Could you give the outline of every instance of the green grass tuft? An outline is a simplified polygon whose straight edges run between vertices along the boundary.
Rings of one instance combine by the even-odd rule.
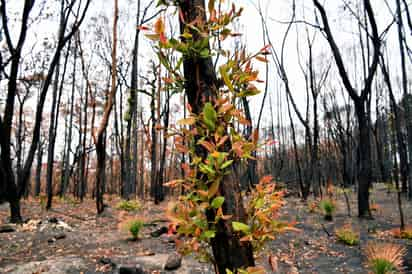
[[[359,234],[355,232],[354,232],[352,228],[347,226],[345,226],[341,228],[336,230],[336,235],[339,241],[347,245],[351,246],[358,245],[359,243]]]
[[[140,220],[131,220],[128,224],[128,229],[131,235],[133,240],[137,240],[139,238],[139,234],[141,229],[144,225],[144,222]]]
[[[130,212],[131,211],[136,211],[140,209],[141,207],[140,203],[136,202],[138,201],[133,201],[121,200],[116,206],[117,209],[126,211]]]

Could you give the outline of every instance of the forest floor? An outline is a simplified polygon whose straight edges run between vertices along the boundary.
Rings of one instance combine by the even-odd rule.
[[[15,227],[11,226],[10,232],[0,233],[0,273],[119,273],[120,268],[126,271],[136,271],[122,273],[213,273],[211,265],[199,263],[191,257],[183,258],[182,265],[175,271],[163,271],[165,263],[175,251],[173,237],[166,234],[159,236],[151,233],[168,225],[164,212],[167,203],[157,206],[147,202],[142,209],[128,215],[142,219],[148,225],[143,228],[139,241],[131,241],[126,233],[119,229],[119,222],[126,218],[125,213],[116,209],[117,198],[106,199],[107,207],[105,213],[97,217],[95,213],[95,206],[93,200],[86,200],[81,204],[70,198],[62,200],[56,198],[53,211],[45,211],[38,200],[22,200],[22,215],[30,220],[24,225]],[[377,205],[373,220],[361,220],[356,217],[349,217],[343,194],[336,195],[337,211],[332,222],[325,221],[319,212],[313,212],[308,204],[295,197],[286,197],[287,203],[282,210],[283,220],[296,221],[296,226],[301,232],[288,232],[277,236],[276,240],[268,243],[261,255],[257,259],[257,263],[267,268],[267,273],[322,273],[326,274],[337,273],[367,273],[362,250],[369,243],[375,241],[396,243],[407,248],[408,252],[405,258],[405,273],[412,273],[412,241],[393,238],[389,230],[399,227],[399,216],[396,204],[396,193],[387,191],[383,184],[377,184],[371,194],[372,205]],[[351,247],[337,241],[335,234],[335,229],[349,224],[360,233],[360,245]],[[8,206],[4,203],[0,208],[0,227],[7,231]],[[404,201],[403,206],[406,222],[412,225],[412,203]],[[352,216],[356,216],[356,205],[355,194],[350,195]],[[268,258],[277,264],[277,272],[272,271]],[[134,267],[139,264],[146,272],[140,272]]]

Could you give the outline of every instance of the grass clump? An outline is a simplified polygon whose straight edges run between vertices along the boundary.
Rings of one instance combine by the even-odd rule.
[[[131,235],[131,239],[134,241],[136,241],[139,237],[140,232],[144,225],[144,223],[142,220],[136,219],[128,219],[121,223],[121,229]]]
[[[134,220],[130,222],[129,227],[129,231],[132,236],[133,239],[136,240],[138,239],[139,235],[139,233],[144,224],[145,223],[139,220]]]
[[[319,207],[323,213],[324,215],[325,220],[331,221],[333,219],[333,215],[336,210],[336,208],[335,204],[332,200],[328,199],[324,199],[326,200],[322,200],[319,204]]]
[[[387,243],[374,243],[368,245],[365,250],[365,254],[367,259],[367,266],[373,274],[383,274],[402,273],[403,256],[406,254],[406,249],[398,245]]]
[[[358,245],[359,243],[359,233],[357,233],[354,231],[353,231],[352,227],[348,226],[345,226],[341,228],[336,230],[336,235],[338,240],[343,243],[350,246]]]
[[[121,200],[116,206],[117,209],[119,210],[123,210],[128,212],[132,211],[136,211],[140,209],[141,207],[141,206],[137,201],[125,200]]]

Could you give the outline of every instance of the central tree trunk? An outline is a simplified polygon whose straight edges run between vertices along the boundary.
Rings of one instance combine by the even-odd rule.
[[[371,155],[370,132],[370,126],[367,117],[365,109],[365,105],[363,101],[359,102],[355,102],[355,107],[359,130],[359,143],[358,147],[359,159],[358,186],[358,209],[359,217],[365,217],[370,218],[371,214],[369,206],[369,189],[371,186],[371,176],[372,172],[371,167]]]
[[[211,57],[205,58],[197,58],[193,56],[184,56],[183,67],[184,67],[185,89],[189,104],[193,113],[198,114],[202,111],[203,107],[206,102],[213,102],[216,98],[218,87],[218,82]],[[227,269],[234,271],[240,268],[246,268],[254,265],[253,251],[251,243],[247,241],[240,241],[239,236],[234,233],[231,226],[230,221],[226,221],[220,220],[216,227],[216,231],[215,238],[211,239],[211,244],[217,273],[224,274]],[[234,166],[232,172],[222,180],[219,187],[219,191],[225,199],[222,209],[224,215],[232,215],[231,221],[238,221],[246,223],[246,216],[240,189],[239,180]],[[179,6],[182,12],[180,18],[180,30],[183,35],[186,26],[184,22],[192,22],[196,19],[199,19],[200,24],[206,21],[206,10],[204,0],[188,0],[180,2]],[[208,152],[199,144],[196,148],[196,154],[205,156]],[[214,221],[214,213],[209,211],[207,215],[208,220]],[[194,40],[198,40],[203,39],[195,33],[192,33]],[[231,146],[230,142],[226,142],[227,150]]]

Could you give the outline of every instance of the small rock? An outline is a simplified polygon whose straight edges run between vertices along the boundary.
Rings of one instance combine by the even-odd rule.
[[[171,254],[170,254],[167,259],[166,263],[164,267],[165,270],[175,270],[179,268],[181,266],[182,262],[182,256],[179,254],[175,252]]]
[[[109,265],[113,267],[117,266],[116,265],[116,263],[115,263],[109,258],[108,258],[103,257],[99,259],[99,263],[105,265]]]
[[[54,235],[52,238],[48,239],[48,243],[53,243],[57,241],[58,240],[66,238],[66,234],[62,233],[57,233],[59,234]]]
[[[49,223],[53,223],[56,224],[60,221],[55,217],[50,217],[48,220]]]
[[[58,221],[57,226],[56,224],[56,228],[59,228],[67,231],[71,231],[73,230],[71,226],[70,226],[66,223],[62,221]]]
[[[154,231],[150,233],[151,237],[155,237],[155,238],[159,237],[163,234],[167,233],[168,232],[168,228],[164,226],[160,228],[159,229]]]
[[[146,274],[140,265],[129,266],[125,265],[127,266],[120,266],[119,269],[119,274]]]
[[[11,224],[2,224],[4,225],[0,225],[0,233],[6,233],[15,232],[16,230],[15,225]]]
[[[58,233],[60,234],[57,234],[54,238],[57,240],[66,238],[66,234],[62,233]]]

